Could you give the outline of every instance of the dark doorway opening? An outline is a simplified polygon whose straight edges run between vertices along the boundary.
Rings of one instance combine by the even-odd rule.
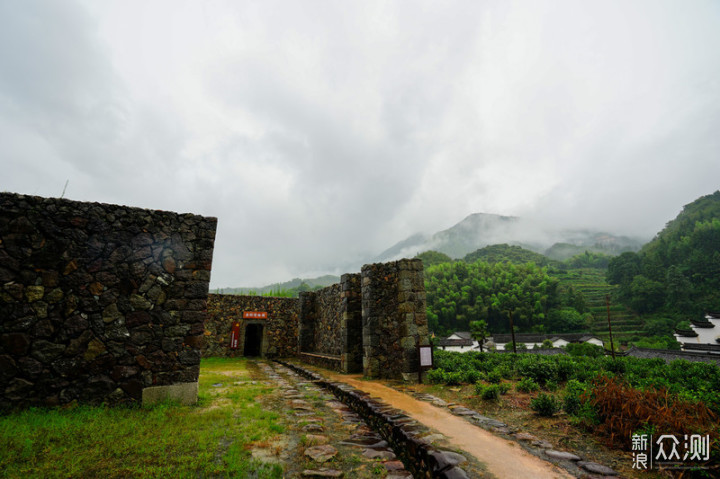
[[[261,356],[261,348],[263,333],[263,325],[259,324],[248,324],[245,331],[244,352],[244,356]]]

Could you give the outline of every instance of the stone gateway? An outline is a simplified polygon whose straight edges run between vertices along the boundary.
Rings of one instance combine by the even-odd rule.
[[[360,274],[343,274],[340,282],[317,291],[301,293],[299,299],[252,296],[210,295],[208,304],[209,314],[205,334],[208,340],[203,355],[208,356],[259,356],[273,358],[299,356],[303,361],[345,373],[363,373],[366,377],[416,379],[418,370],[418,346],[429,344],[422,262],[417,259],[404,259],[394,262],[364,265]],[[237,350],[230,347],[233,324],[240,324]],[[266,312],[266,317],[254,318],[247,312]]]

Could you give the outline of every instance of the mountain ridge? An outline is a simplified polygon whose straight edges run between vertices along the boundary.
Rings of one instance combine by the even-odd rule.
[[[431,235],[416,233],[388,248],[376,257],[376,261],[388,261],[402,257],[411,257],[425,251],[432,250],[446,254],[454,258],[461,258],[478,249],[495,244],[505,244],[521,246],[537,253],[546,255],[553,259],[562,260],[587,251],[609,254],[619,254],[626,251],[638,251],[647,240],[643,240],[585,228],[569,229],[556,228],[531,219],[487,213],[473,213],[449,228],[437,232]]]

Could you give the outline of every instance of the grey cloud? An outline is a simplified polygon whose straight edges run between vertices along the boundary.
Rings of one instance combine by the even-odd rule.
[[[569,226],[593,226],[624,234],[653,234],[685,204],[719,187],[720,65],[714,46],[720,43],[720,8],[716,2],[626,1],[495,1],[413,2],[412,9],[402,2],[244,2],[207,4],[88,2],[0,2],[0,166],[13,174],[2,178],[0,187],[26,193],[60,195],[65,179],[71,179],[67,197],[218,216],[213,286],[251,285],[327,270],[346,271],[416,231],[437,232],[476,212],[526,216]]]

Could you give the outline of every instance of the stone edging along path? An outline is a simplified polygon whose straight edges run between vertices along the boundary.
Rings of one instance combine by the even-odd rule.
[[[460,479],[469,477],[465,471],[457,465],[467,461],[465,457],[451,451],[439,451],[417,436],[419,432],[427,432],[426,428],[398,410],[376,399],[370,398],[368,394],[342,383],[330,382],[317,373],[291,363],[277,361],[285,366],[310,379],[320,386],[330,391],[342,402],[348,406],[356,413],[375,431],[381,436],[385,445],[389,445],[415,479],[426,478]]]
[[[317,384],[328,389],[365,419],[368,424],[387,440],[415,477],[466,477],[465,472],[454,464],[446,464],[434,460],[438,457],[452,458],[455,453],[438,451],[431,446],[432,436],[420,437],[421,424],[417,424],[411,417],[381,401],[369,398],[369,394],[350,387],[342,383],[328,381],[319,374],[296,365],[283,363],[302,375],[312,380]],[[543,460],[565,469],[564,473],[557,471],[548,475],[548,471],[535,471],[553,477],[572,476],[587,478],[608,478],[617,477],[617,472],[606,466],[594,462],[584,461],[577,455],[568,452],[553,450],[552,445],[529,434],[516,431],[502,423],[459,405],[448,403],[439,398],[426,394],[410,392],[418,400],[429,402],[438,408],[441,415],[443,410],[473,425],[489,431],[482,434],[499,434],[522,445],[523,449]],[[512,461],[512,457],[504,457],[499,460],[495,457],[495,462],[507,463]],[[398,394],[408,395],[407,391],[387,389]],[[359,383],[348,376],[347,382]],[[518,473],[506,470],[505,475]],[[359,388],[371,385],[360,383]],[[500,436],[495,441],[505,441]],[[477,446],[471,440],[469,446]],[[415,423],[410,428],[406,425],[410,423]],[[508,451],[516,454],[522,451]],[[537,463],[529,466],[536,467]]]
[[[324,478],[359,477],[379,477],[386,471],[386,479],[412,479],[412,475],[397,458],[387,442],[364,422],[362,418],[328,392],[323,392],[321,387],[315,381],[309,380],[283,364],[269,364],[260,361],[257,366],[267,378],[279,387],[281,400],[289,406],[290,411],[285,418],[295,422],[290,428],[301,433],[300,439],[296,434],[290,434],[288,439],[262,445],[252,450],[252,456],[263,462],[284,464],[284,477]],[[347,438],[348,431],[354,432]],[[284,409],[280,404],[275,405]]]

